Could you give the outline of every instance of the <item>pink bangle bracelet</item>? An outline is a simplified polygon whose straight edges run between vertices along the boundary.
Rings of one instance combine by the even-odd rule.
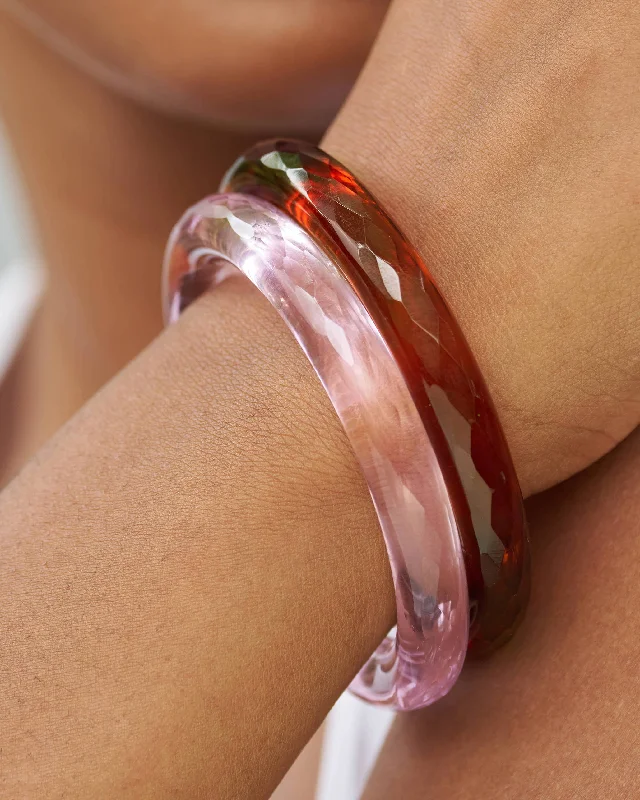
[[[165,317],[172,322],[199,294],[240,270],[281,314],[316,370],[341,420],[370,489],[388,551],[396,591],[397,624],[353,681],[351,691],[367,700],[408,711],[430,704],[448,692],[458,677],[467,652],[485,654],[509,638],[523,614],[529,590],[528,543],[521,496],[502,430],[477,366],[462,335],[419,256],[371,196],[347,170],[317,148],[295,142],[281,141],[260,144],[235,163],[222,184],[224,193],[207,198],[188,211],[174,229],[168,245],[164,274]]]

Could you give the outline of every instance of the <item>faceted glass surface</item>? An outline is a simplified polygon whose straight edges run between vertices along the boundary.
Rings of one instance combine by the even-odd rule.
[[[529,594],[530,568],[527,531],[521,494],[507,445],[486,385],[462,333],[439,292],[424,261],[367,190],[347,169],[316,147],[295,141],[275,140],[259,144],[235,162],[222,184],[222,190],[248,193],[267,200],[293,216],[331,258],[365,304],[379,332],[398,363],[441,466],[451,506],[462,541],[470,597],[470,654],[485,655],[509,638],[523,614]]]

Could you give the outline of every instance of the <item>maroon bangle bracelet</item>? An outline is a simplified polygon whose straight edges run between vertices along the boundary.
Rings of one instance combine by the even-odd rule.
[[[275,140],[259,144],[236,161],[221,183],[221,191],[247,193],[263,198],[294,217],[338,263],[351,265],[347,278],[357,292],[364,292],[373,297],[385,320],[383,334],[403,372],[446,477],[462,542],[469,592],[470,624],[469,651],[477,655],[487,654],[510,637],[527,606],[530,578],[528,538],[521,493],[507,444],[487,388],[472,353],[423,260],[369,192],[345,167],[313,145],[287,140]]]

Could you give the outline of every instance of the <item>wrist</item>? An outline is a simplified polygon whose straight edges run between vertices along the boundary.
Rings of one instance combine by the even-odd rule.
[[[269,796],[287,768],[356,671],[393,624],[394,598],[387,557],[367,490],[333,409],[300,348],[268,304],[249,285],[230,282],[200,301],[100,392],[39,454],[0,497],[3,523],[0,598],[9,639],[0,657],[0,715],[10,736],[3,752],[2,795],[15,796],[27,780],[56,796],[67,790],[89,796],[139,796],[141,785],[152,797]],[[248,774],[228,765],[257,764]],[[190,766],[176,775],[175,762]],[[52,684],[65,691],[47,692]]]
[[[619,87],[630,86],[629,70],[613,50],[625,37],[621,16],[594,23],[587,8],[567,22],[556,5],[519,9],[506,16],[497,3],[480,11],[460,2],[440,8],[433,4],[402,0],[394,4],[364,73],[322,145],[354,171],[382,202],[421,252],[461,326],[487,380],[508,438],[524,494],[531,494],[587,466],[627,434],[638,423],[637,394],[640,342],[628,293],[640,297],[634,264],[638,247],[638,214],[627,179],[622,186],[616,163],[633,163],[633,145],[613,136],[628,117],[629,98]]]

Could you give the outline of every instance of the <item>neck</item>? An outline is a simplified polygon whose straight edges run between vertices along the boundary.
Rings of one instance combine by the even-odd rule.
[[[0,99],[7,127],[26,186],[40,239],[40,249],[50,275],[49,288],[28,351],[28,395],[37,399],[25,407],[25,425],[32,433],[23,449],[30,450],[51,434],[69,415],[144,347],[160,330],[159,274],[164,244],[172,226],[185,208],[216,188],[223,171],[248,142],[239,136],[172,119],[140,107],[83,74],[27,32],[0,14]]]

